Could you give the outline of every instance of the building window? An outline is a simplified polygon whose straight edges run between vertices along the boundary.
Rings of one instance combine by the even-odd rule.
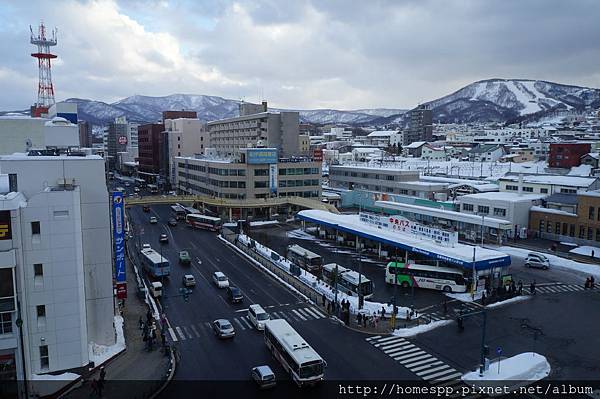
[[[478,209],[478,213],[489,214],[489,206],[485,206],[479,205],[477,209]]]
[[[567,223],[563,223],[562,226],[562,235],[565,235],[566,237],[568,230],[568,225]]]
[[[548,189],[546,188],[540,188],[540,193],[546,194],[548,193]]]
[[[0,312],[6,312],[15,310],[15,290],[13,284],[13,268],[2,268],[0,271]]]
[[[559,235],[560,234],[561,224],[560,222],[556,222],[555,225],[555,234]]]
[[[512,185],[507,185],[506,188],[506,190],[511,191],[518,191],[518,186]]]
[[[596,241],[600,241],[600,228],[597,228],[596,231]]]
[[[39,347],[40,357],[40,369],[45,370],[49,368],[49,359],[48,346],[46,345],[42,345]]]
[[[38,221],[33,221],[32,223],[31,221],[31,226],[32,234],[35,235],[39,235],[41,230],[40,227],[40,222]]]
[[[595,208],[592,206],[590,206],[589,209],[588,217],[590,220],[594,220],[595,214]]]
[[[528,186],[524,186],[523,189],[524,192],[533,192],[533,187]]]
[[[267,182],[265,181],[255,181],[254,184],[254,188],[267,188]]]
[[[587,240],[593,240],[593,228],[589,227],[588,226],[587,233]]]
[[[574,237],[575,235],[575,226],[574,224],[570,224],[569,227],[569,235],[570,237]]]
[[[43,277],[43,265],[41,264],[34,264],[34,277]]]
[[[552,231],[552,222],[548,221],[547,223],[546,230],[547,233],[551,233]]]
[[[37,306],[36,307],[37,313],[37,317],[39,318],[47,316],[46,315],[46,310],[45,305],[39,305]]]
[[[268,169],[255,169],[254,172],[254,176],[268,176],[269,172]]]
[[[0,335],[12,333],[13,329],[12,328],[12,313],[8,312],[4,313],[0,313]],[[600,234],[598,237],[599,237],[600,240]]]
[[[500,216],[505,217],[506,215],[506,209],[500,208],[494,208],[494,215],[496,216]]]
[[[394,181],[394,176],[392,175],[387,175],[386,178],[386,180],[390,181]]]
[[[472,212],[474,208],[473,204],[463,204],[463,211],[467,211]],[[405,191],[407,191],[406,189]]]
[[[585,228],[584,226],[580,226],[579,229],[579,238],[583,239],[585,235]]]
[[[539,230],[540,232],[544,231],[545,225],[545,221],[543,220],[539,220]]]
[[[572,194],[576,194],[577,192],[577,190],[575,189],[569,189],[561,188],[560,191],[560,193]]]

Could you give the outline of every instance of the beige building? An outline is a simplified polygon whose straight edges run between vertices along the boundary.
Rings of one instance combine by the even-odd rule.
[[[198,119],[186,118],[180,118],[176,119],[167,119],[164,121],[165,131],[163,132],[166,145],[164,146],[165,156],[168,163],[168,177],[170,182],[175,182],[176,166],[173,160],[177,157],[191,157],[203,154],[205,149],[208,145],[209,139],[208,131],[205,123]]]

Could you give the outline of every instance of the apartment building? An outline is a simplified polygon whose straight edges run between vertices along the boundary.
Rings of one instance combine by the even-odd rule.
[[[239,150],[239,157],[235,159],[226,159],[218,157],[205,156],[193,157],[175,157],[174,161],[176,165],[176,188],[179,192],[193,194],[208,195],[220,198],[243,200],[277,197],[294,196],[310,198],[320,198],[321,192],[321,162],[316,162],[308,158],[278,158],[277,150],[272,148],[248,148]]]
[[[579,166],[581,163],[581,157],[591,151],[591,144],[583,142],[563,142],[559,143],[554,143],[550,144],[550,151],[548,161],[549,168],[570,168],[574,166]]]
[[[404,145],[419,141],[423,141],[427,142],[432,141],[433,126],[432,117],[432,110],[425,105],[420,105],[414,109],[409,111],[409,127],[405,132],[403,137]]]
[[[509,175],[499,178],[498,183],[500,187],[500,191],[515,192],[531,193],[548,195],[558,193],[574,194],[580,191],[590,191],[600,189],[600,179],[596,177],[585,177],[573,176],[536,174],[534,175],[525,175],[521,176]]]
[[[164,178],[167,184],[171,185],[175,183],[176,169],[174,159],[177,157],[192,157],[197,154],[203,154],[206,146],[208,145],[209,139],[208,131],[205,123],[198,119],[184,118],[178,118],[176,119],[166,119],[164,120],[163,145],[160,149],[161,155],[161,163],[166,165]]]
[[[147,124],[138,126],[138,160],[139,164],[138,173],[150,182],[155,182],[161,170],[161,152],[160,150],[163,146],[163,135],[161,134],[164,130],[164,124]]]

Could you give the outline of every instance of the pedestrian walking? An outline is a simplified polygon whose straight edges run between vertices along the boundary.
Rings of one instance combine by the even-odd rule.
[[[486,300],[486,296],[485,291],[482,291],[481,301],[481,305],[484,306],[485,306]]]
[[[327,305],[327,313],[330,314],[331,314],[331,307],[332,303],[330,302],[328,302]]]
[[[384,306],[382,306],[381,313],[381,318],[382,320],[385,319],[386,312]]]
[[[589,277],[587,277],[584,285],[584,289],[592,288],[591,287],[591,282]]]
[[[536,285],[535,279],[530,285],[530,293],[533,295],[535,295]]]
[[[447,315],[448,311],[448,305],[447,300],[444,300],[443,305],[443,311],[444,315]]]
[[[590,288],[592,288],[592,290],[595,286],[595,280],[593,275],[591,276],[590,277]]]
[[[518,295],[522,295],[523,286],[523,282],[520,280],[519,279],[518,288]]]
[[[514,281],[515,280],[511,280],[511,295],[513,295],[513,297],[516,293],[516,285]]]
[[[101,366],[100,371],[100,377],[99,381],[102,383],[104,383],[106,378],[106,371],[104,366]]]
[[[166,339],[166,335],[164,331],[165,330],[161,330],[161,341],[162,347],[165,347],[167,342]]]
[[[141,314],[139,317],[138,326],[139,324],[139,329],[142,330],[144,325],[144,324]]]
[[[595,256],[595,251],[593,250],[591,250],[591,258],[593,259]]]
[[[362,322],[362,314],[359,312],[357,315],[357,323],[359,327],[361,326]]]
[[[367,326],[367,315],[363,315],[363,327],[366,328]]]
[[[325,294],[322,294],[322,299],[321,297],[322,301],[322,306],[325,306],[326,299]]]
[[[146,314],[146,320],[147,324],[150,324],[152,317],[152,313],[149,308]]]
[[[92,395],[98,395],[98,383],[97,379],[93,379],[91,383]]]

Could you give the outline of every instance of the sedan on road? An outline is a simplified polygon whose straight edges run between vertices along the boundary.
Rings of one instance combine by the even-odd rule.
[[[171,226],[176,226],[177,224],[177,223],[176,219],[172,218],[171,217],[168,221],[168,224]]]
[[[179,262],[182,264],[188,264],[188,266],[191,262],[191,258],[188,252],[189,251],[180,251],[179,254]]]
[[[152,224],[156,224],[158,223],[158,219],[155,217],[153,216],[149,218],[149,223]]]
[[[525,266],[531,268],[541,268],[545,270],[549,269],[550,264],[549,259],[545,256],[541,254],[531,253],[530,252],[525,260]]]
[[[213,322],[212,326],[214,332],[217,337],[222,338],[233,338],[235,335],[235,331],[233,325],[226,319],[218,319]]]
[[[163,233],[161,235],[160,233],[159,241],[162,243],[168,243],[169,240],[167,234]]]
[[[184,274],[182,281],[184,286],[187,287],[192,287],[196,285],[195,277],[194,276],[190,274],[186,274],[185,276]]]
[[[232,303],[240,303],[242,302],[244,297],[243,296],[240,289],[236,287],[232,286],[229,286],[226,292],[228,300]]]
[[[264,389],[271,388],[276,385],[276,381],[274,373],[268,365],[263,365],[252,368],[251,375],[253,380],[258,384],[259,388]]]

